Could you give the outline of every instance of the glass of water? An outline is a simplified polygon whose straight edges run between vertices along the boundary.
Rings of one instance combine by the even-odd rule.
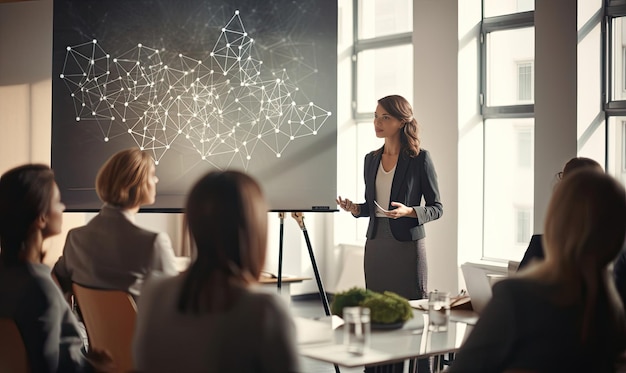
[[[450,311],[450,295],[448,292],[436,291],[437,290],[429,292],[428,305],[428,313],[429,323],[428,330],[436,332],[447,331]]]
[[[346,345],[347,351],[354,354],[361,355],[368,349],[371,331],[370,314],[370,309],[365,307],[346,307],[343,309],[344,327],[344,345]]]

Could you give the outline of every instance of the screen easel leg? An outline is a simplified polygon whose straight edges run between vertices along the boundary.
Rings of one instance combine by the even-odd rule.
[[[331,316],[329,304],[318,269],[312,247],[304,221],[303,213],[299,212],[295,212],[291,215],[298,223],[304,235],[311,262],[314,272],[320,296],[324,307],[325,313],[327,316]],[[282,273],[283,242],[284,234],[284,212],[279,212],[280,223],[279,246],[278,279],[277,277],[278,290],[281,291]],[[336,373],[340,373],[339,367],[335,363],[334,367]]]
[[[284,212],[279,212],[280,225],[279,242],[279,252],[278,265],[277,280],[277,284],[278,292],[281,293],[282,289],[282,272],[283,250],[284,227]]]
[[[292,212],[292,216],[298,223],[304,235],[315,276],[320,296],[324,307],[325,313],[327,316],[331,316],[329,304],[325,290],[319,273],[311,243],[309,237],[308,232],[304,223],[304,217],[302,212]]]

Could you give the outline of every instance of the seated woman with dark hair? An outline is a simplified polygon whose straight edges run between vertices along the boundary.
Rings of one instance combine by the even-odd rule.
[[[519,271],[527,267],[531,263],[535,261],[543,260],[544,256],[544,252],[541,233],[532,236],[528,247],[517,269]],[[562,180],[574,171],[585,168],[591,168],[599,171],[603,171],[602,166],[596,161],[592,159],[584,157],[574,157],[567,162],[561,172],[557,173],[557,179]]]
[[[59,190],[55,182],[52,170],[46,165],[25,165],[8,171],[0,177],[0,318],[12,319],[16,324],[25,345],[30,371],[35,372],[67,372],[90,371],[96,366],[99,370],[106,371],[111,367],[110,357],[106,352],[90,351],[89,360],[80,352],[83,344],[79,334],[77,321],[50,275],[50,268],[41,262],[44,255],[43,248],[43,240],[61,232],[62,216],[65,207],[61,201]]]
[[[614,372],[617,359],[626,347],[626,317],[607,268],[623,246],[626,232],[626,192],[623,186],[612,177],[595,169],[586,168],[572,172],[557,185],[548,208],[544,227],[545,259],[512,278],[499,281],[493,286],[493,295],[467,339],[457,353],[450,372],[479,372],[483,373],[512,371],[555,372]]]
[[[216,171],[208,174],[195,184],[188,197],[185,210],[187,224],[197,256],[187,271],[175,277],[165,278],[153,277],[146,282],[139,303],[133,350],[137,370],[151,372],[293,372],[298,370],[294,326],[286,306],[277,295],[264,292],[255,288],[265,262],[267,239],[267,206],[259,185],[255,180],[243,173],[235,171]]]
[[[99,213],[84,226],[70,230],[67,236],[63,253],[53,268],[53,272],[59,280],[64,292],[70,293],[72,282],[92,288],[120,290],[128,292],[135,298],[139,297],[144,278],[153,271],[161,271],[171,276],[178,273],[175,266],[175,257],[169,236],[165,233],[153,232],[135,225],[135,217],[140,207],[155,203],[157,178],[154,162],[148,153],[136,148],[128,148],[111,156],[98,172],[96,180],[96,191],[104,204]]]

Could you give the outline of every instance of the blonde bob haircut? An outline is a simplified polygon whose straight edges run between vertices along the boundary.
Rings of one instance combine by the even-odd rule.
[[[100,199],[104,202],[122,208],[131,208],[139,206],[146,200],[147,191],[147,187],[150,175],[150,171],[153,161],[149,154],[137,148],[130,148],[118,152],[111,156],[100,169],[96,177],[96,191]]]

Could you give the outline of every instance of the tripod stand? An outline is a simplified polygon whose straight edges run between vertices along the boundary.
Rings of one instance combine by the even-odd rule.
[[[306,227],[304,223],[304,214],[301,212],[292,212],[291,215],[298,223],[303,233],[316,279],[318,289],[324,308],[326,316],[331,316],[331,314],[328,300],[319,272],[312,247]],[[281,292],[282,282],[282,269],[283,249],[284,227],[284,212],[279,212],[280,224],[279,251],[279,257],[277,281],[278,291]],[[340,372],[338,365],[334,364],[334,368],[336,373]]]
[[[302,231],[305,239],[310,259],[314,273],[320,297],[322,301],[326,316],[331,316],[331,314],[328,300],[319,272],[310,239],[304,221],[304,214],[301,212],[292,212],[291,216],[296,220]],[[284,212],[279,212],[280,225],[279,248],[279,255],[277,279],[277,285],[279,292],[282,290],[282,272],[283,250],[284,228]]]

